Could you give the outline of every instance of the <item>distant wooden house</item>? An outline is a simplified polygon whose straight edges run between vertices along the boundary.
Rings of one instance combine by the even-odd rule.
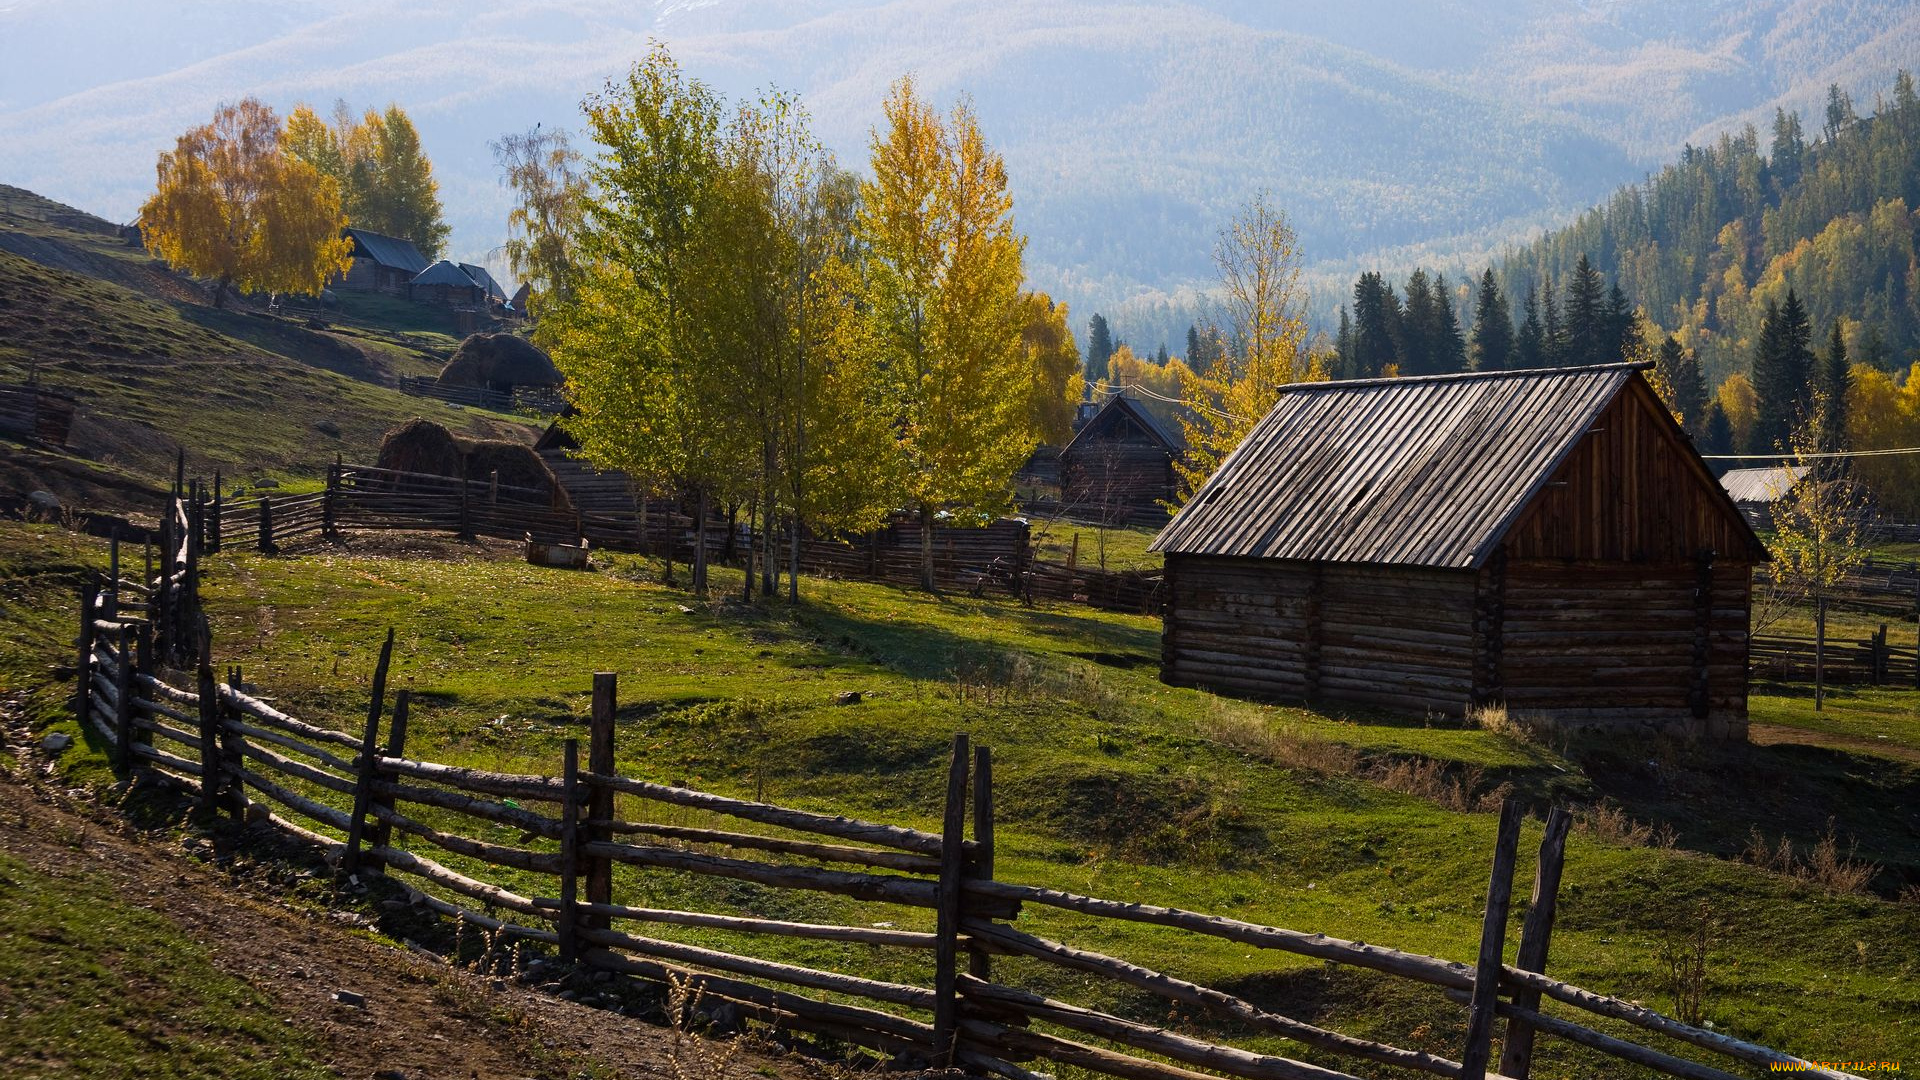
[[[455,307],[484,308],[487,303],[487,291],[456,263],[442,259],[419,273],[409,285],[408,294],[415,301]]]
[[[1162,679],[1263,698],[1343,700],[1456,717],[1475,706],[1494,706],[1564,727],[1639,728],[1710,737],[1745,737],[1750,570],[1767,551],[1634,365],[1294,385],[1153,543],[1165,555],[1167,584]]]
[[[1176,480],[1174,464],[1184,450],[1183,443],[1138,402],[1124,395],[1112,396],[1080,426],[1072,441],[1060,451],[1061,502],[1068,513],[1111,523],[1129,522],[1157,524],[1166,520],[1165,504],[1173,498]]]
[[[1781,466],[1735,469],[1723,473],[1719,481],[1734,503],[1755,529],[1772,529],[1774,507],[1808,471],[1804,466]]]
[[[353,242],[352,261],[349,267],[332,285],[336,288],[382,292],[407,296],[410,284],[430,263],[411,241],[356,228],[343,229],[343,236]]]
[[[472,264],[460,263],[456,265],[474,282],[482,288],[488,307],[501,307],[507,304],[509,298],[504,289],[485,267]]]

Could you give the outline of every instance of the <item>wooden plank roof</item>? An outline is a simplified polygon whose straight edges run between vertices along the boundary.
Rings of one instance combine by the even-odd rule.
[[[1605,408],[1638,373],[1634,364],[1298,384],[1282,387],[1277,404],[1153,542],[1152,550],[1174,553],[1461,568],[1477,568]]]
[[[1736,503],[1771,503],[1785,496],[1793,486],[1808,470],[1803,466],[1780,466],[1733,469],[1720,476],[1722,486]]]
[[[1150,439],[1172,456],[1178,456],[1184,450],[1184,442],[1162,425],[1144,406],[1121,393],[1108,398],[1098,411],[1083,424],[1060,453],[1064,456],[1071,453],[1084,439],[1089,442],[1099,437],[1124,419],[1133,421]]]
[[[355,254],[369,258],[380,265],[404,271],[410,274],[417,274],[428,267],[429,262],[410,240],[385,235],[363,229],[345,228],[342,233],[356,244]]]

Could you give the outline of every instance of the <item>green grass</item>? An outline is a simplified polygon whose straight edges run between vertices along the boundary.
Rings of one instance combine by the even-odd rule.
[[[0,854],[0,990],[0,1073],[13,1076],[169,1080],[192,1078],[326,1078],[334,1073],[314,1063],[308,1038],[283,1023],[270,1002],[242,981],[217,969],[208,953],[160,914],[115,899],[111,883],[84,875],[41,872]]]
[[[208,474],[218,469],[233,479],[316,476],[338,454],[369,461],[386,430],[418,415],[459,430],[496,435],[523,428],[515,418],[474,410],[455,410],[435,400],[413,397],[370,381],[390,375],[383,346],[370,356],[339,338],[307,330],[290,321],[157,301],[106,281],[54,270],[0,251],[0,291],[10,302],[0,309],[0,381],[19,382],[32,372],[47,388],[79,399],[79,416],[71,443],[78,453],[149,479],[169,477],[177,447],[185,447],[194,472]]]
[[[1705,900],[1717,921],[1707,1013],[1722,1030],[1810,1055],[1907,1058],[1920,1051],[1920,908],[1873,896],[1839,896],[1735,861],[1751,827],[1809,844],[1832,817],[1885,872],[1880,888],[1920,876],[1914,834],[1920,772],[1900,762],[1809,747],[1539,747],[1475,728],[1230,701],[1157,682],[1157,625],[1151,618],[926,596],[876,585],[804,581],[800,608],[700,601],[655,581],[659,564],[616,556],[586,575],[503,562],[405,560],[340,553],[281,560],[237,554],[209,561],[207,591],[217,655],[299,717],[353,731],[363,720],[368,673],[386,626],[399,632],[392,685],[414,691],[409,753],[441,761],[555,773],[564,739],[583,738],[592,670],[620,673],[618,767],[630,775],[937,829],[948,737],[962,729],[995,751],[1000,877],[1337,934],[1465,961],[1473,957],[1495,821],[1386,788],[1344,768],[1316,768],[1314,747],[1345,747],[1367,760],[1423,755],[1543,798],[1617,798],[1634,817],[1679,831],[1674,850],[1624,844],[1583,832],[1573,837],[1551,971],[1587,987],[1670,1008],[1658,954],[1659,938]],[[1029,909],[1020,926],[1242,994],[1335,1029],[1456,1055],[1464,1013],[1425,988],[1151,928]],[[620,872],[617,902],[921,928],[926,913],[664,873]],[[662,929],[663,935],[905,981],[926,978],[926,959],[857,947]],[[1124,987],[1021,962],[997,961],[996,974],[1058,996],[1152,1020],[1166,1011]],[[1553,1041],[1538,1076],[1634,1075]],[[67,542],[17,527],[0,532],[18,567]],[[490,869],[488,877],[547,896],[552,882]],[[720,825],[706,815],[644,807],[659,820]],[[1524,891],[1538,828],[1530,825],[1519,874]],[[1246,1045],[1300,1055],[1283,1041],[1249,1040]],[[738,572],[717,570],[717,588],[738,588]],[[843,689],[866,696],[859,705],[833,704]]]
[[[1077,565],[1084,568],[1102,568],[1113,571],[1132,570],[1158,571],[1164,566],[1161,554],[1146,549],[1159,530],[1155,528],[1129,527],[1102,529],[1096,526],[1059,521],[1035,523],[1032,541],[1036,557],[1057,562],[1066,562],[1078,538]]]

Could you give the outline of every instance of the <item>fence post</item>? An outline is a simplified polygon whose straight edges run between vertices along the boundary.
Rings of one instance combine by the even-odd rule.
[[[97,578],[91,578],[80,588],[80,632],[77,641],[76,694],[74,708],[77,717],[84,727],[91,722],[90,712],[92,700],[92,658],[95,630],[95,610],[98,605],[99,585]]]
[[[596,672],[593,677],[592,711],[589,732],[588,771],[606,777],[615,773],[614,734],[617,705],[617,675],[612,672]],[[612,788],[590,782],[587,803],[588,821],[578,840],[582,844],[611,839],[609,824],[614,815],[614,792]],[[604,856],[588,856],[584,861],[586,897],[590,904],[610,904],[612,900],[612,860]],[[595,929],[610,929],[611,923],[605,916],[588,916],[580,919],[580,925]]]
[[[942,833],[941,860],[936,913],[936,961],[932,1068],[951,1069],[956,1049],[958,1008],[958,933],[965,854],[964,848],[969,760],[969,739],[963,731],[954,733]]]
[[[220,768],[225,772],[224,801],[227,809],[234,821],[244,823],[249,806],[244,779],[239,772],[244,766],[244,739],[240,732],[222,722],[220,726]],[[237,666],[228,668],[228,686],[237,693],[243,684],[242,670]],[[233,711],[237,720],[237,706]]]
[[[337,461],[328,467],[322,501],[322,531],[325,538],[332,541],[336,536],[336,500],[340,479],[340,465]]]
[[[1872,685],[1879,686],[1885,681],[1890,665],[1890,656],[1888,648],[1888,624],[1882,623],[1874,639],[1872,681]]]
[[[143,621],[135,625],[136,669],[151,675],[154,670],[153,634],[151,621]]]
[[[1562,874],[1565,843],[1572,816],[1562,808],[1554,805],[1549,814],[1539,852],[1532,895],[1523,926],[1514,966],[1529,972],[1544,973],[1557,903],[1557,892]],[[1529,1080],[1535,1030],[1529,1023],[1509,1017],[1499,1072],[1512,1080]],[[1516,993],[1515,1004],[1526,1009],[1538,1009],[1541,992],[1536,989],[1524,988]]]
[[[115,726],[120,752],[123,773],[130,779],[136,764],[137,758],[133,748],[134,737],[132,699],[132,655],[129,630],[125,623],[119,623],[115,645],[117,660],[114,684],[116,693],[115,712]]]
[[[390,721],[385,756],[391,758],[399,758],[404,756],[406,728],[410,709],[410,690],[403,688],[396,692],[393,711]],[[373,823],[369,848],[384,848],[390,843],[392,827],[388,821],[377,820]],[[370,799],[370,806],[383,807],[390,811],[394,808],[395,799],[392,795],[375,792]]]
[[[223,502],[221,473],[216,469],[213,483],[212,502],[212,511],[207,550],[209,554],[216,554],[220,551],[222,542],[222,520]]]
[[[271,500],[269,496],[261,495],[259,506],[259,524],[258,549],[261,554],[276,555],[278,551],[274,538],[274,527],[272,515]]]
[[[211,637],[208,624],[203,616],[199,627],[198,644],[198,673],[200,762],[202,770],[200,808],[204,813],[211,814],[219,804],[221,789],[226,786],[222,765],[223,726],[217,684],[211,665]]]
[[[969,877],[978,880],[992,880],[994,873],[994,822],[992,796],[991,752],[988,746],[975,747],[973,785],[973,834],[975,843],[974,856]],[[990,980],[990,955],[982,950],[969,949],[969,973],[979,979]]]
[[[121,607],[120,537],[120,528],[116,525],[113,529],[111,535],[109,557],[109,573],[110,589],[108,593],[109,603],[106,610],[109,618],[117,618]]]
[[[341,868],[344,873],[357,873],[375,769],[379,722],[384,704],[385,688],[394,640],[394,631],[390,628],[380,652],[373,679],[368,716],[357,762],[352,811],[349,820],[348,837]]]
[[[462,478],[459,482],[460,499],[459,504],[459,512],[458,539],[470,541],[475,539],[471,525],[469,483]]]
[[[578,926],[577,902],[579,869],[579,843],[578,740],[569,738],[564,744],[563,771],[563,805],[560,862],[560,907],[557,924],[561,962],[570,964],[578,961],[578,948],[576,937]]]
[[[1485,1080],[1491,1055],[1491,1047],[1502,971],[1506,925],[1511,898],[1513,876],[1524,806],[1518,799],[1509,798],[1502,805],[1492,870],[1488,887],[1481,942],[1476,967],[1465,1047],[1461,1061],[1461,1080]]]

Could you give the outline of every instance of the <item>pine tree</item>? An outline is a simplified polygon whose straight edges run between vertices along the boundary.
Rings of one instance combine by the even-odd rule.
[[[1702,453],[1714,455],[1725,455],[1733,452],[1733,430],[1726,412],[1718,400],[1713,400],[1708,406],[1702,446]]]
[[[1443,373],[1461,372],[1468,369],[1466,344],[1443,274],[1437,274],[1432,285],[1433,302],[1437,312],[1436,329],[1434,334],[1436,371]]]
[[[1546,366],[1564,366],[1569,362],[1570,344],[1567,328],[1563,322],[1555,299],[1552,280],[1548,278],[1543,285],[1541,292],[1541,302],[1543,310],[1542,354]]]
[[[1516,369],[1529,370],[1549,366],[1545,332],[1540,316],[1539,294],[1537,288],[1530,285],[1523,303],[1524,316],[1514,343],[1514,365]]]
[[[1605,284],[1602,276],[1592,265],[1586,254],[1582,253],[1565,288],[1564,330],[1566,339],[1562,362],[1571,366],[1582,366],[1618,360],[1622,336],[1615,332],[1605,303]]]
[[[1806,405],[1814,365],[1810,346],[1811,330],[1807,315],[1795,291],[1790,288],[1785,305],[1769,303],[1762,325],[1753,362],[1753,383],[1757,401],[1757,414],[1751,441],[1755,452],[1766,453],[1785,446],[1792,431],[1805,419]]]
[[[1848,394],[1852,384],[1851,368],[1841,322],[1836,319],[1833,323],[1827,349],[1821,358],[1815,382],[1815,400],[1819,409],[1819,425],[1818,444],[1821,453],[1837,453],[1847,449]]]
[[[1656,369],[1670,396],[1668,403],[1671,409],[1679,415],[1682,426],[1698,439],[1703,437],[1706,419],[1707,389],[1695,355],[1683,347],[1676,337],[1669,335],[1661,344],[1656,361]]]
[[[1428,375],[1438,370],[1438,315],[1429,286],[1428,276],[1423,269],[1415,269],[1406,282],[1404,316],[1402,320],[1399,352],[1402,375]]]
[[[1339,376],[1345,378],[1355,377],[1353,346],[1353,332],[1347,306],[1343,303],[1339,308],[1339,317],[1338,330],[1335,341],[1335,347]]]
[[[1192,366],[1201,348],[1199,331],[1197,325],[1190,323],[1187,333],[1187,342],[1185,358],[1189,365]]]
[[[1163,368],[1167,366],[1171,358],[1167,346],[1164,342],[1160,344],[1155,356],[1155,361],[1156,365]]]
[[[1379,272],[1363,272],[1356,284],[1354,292],[1353,332],[1354,376],[1362,378],[1374,378],[1385,374],[1389,368],[1399,364],[1398,345],[1400,314],[1398,300]]]
[[[1095,313],[1090,320],[1088,344],[1086,352],[1086,381],[1090,384],[1097,384],[1109,378],[1109,361],[1116,347],[1109,326],[1102,313]]]
[[[1500,293],[1491,267],[1483,273],[1477,298],[1472,335],[1472,361],[1477,370],[1506,370],[1513,366],[1515,345],[1513,328],[1506,300]]]
[[[1778,187],[1783,190],[1798,183],[1806,154],[1806,147],[1798,114],[1777,107],[1769,156],[1768,169]]]
[[[1829,87],[1825,116],[1825,127],[1824,132],[1826,141],[1830,144],[1837,140],[1838,136],[1857,121],[1851,98],[1836,82]]]
[[[1613,363],[1629,359],[1637,338],[1636,327],[1637,315],[1630,300],[1616,281],[1609,289],[1604,320],[1604,348],[1598,362]]]

